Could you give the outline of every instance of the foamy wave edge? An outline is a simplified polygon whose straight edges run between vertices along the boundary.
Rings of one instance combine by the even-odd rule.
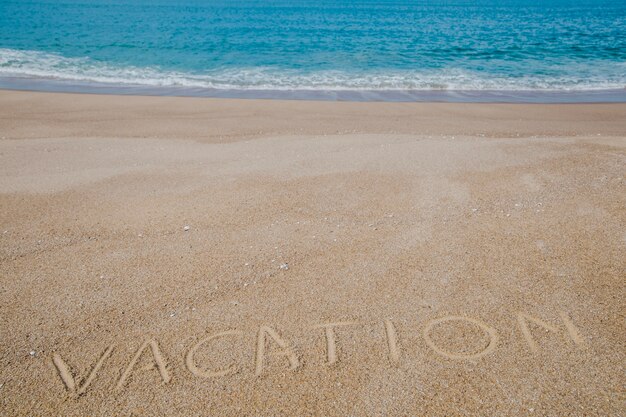
[[[222,90],[331,91],[435,91],[455,90],[476,91],[488,90],[493,91],[578,91],[624,89],[626,84],[626,74],[615,79],[607,79],[600,76],[591,76],[584,79],[573,77],[552,78],[532,76],[514,78],[494,76],[456,69],[445,69],[438,71],[398,70],[372,71],[368,72],[320,71],[305,73],[285,69],[267,68],[228,68],[208,71],[202,74],[160,70],[152,67],[120,67],[94,61],[88,58],[70,58],[51,53],[0,48],[0,77],[31,78],[60,81],[154,87],[178,87]],[[626,70],[626,64],[621,64]]]

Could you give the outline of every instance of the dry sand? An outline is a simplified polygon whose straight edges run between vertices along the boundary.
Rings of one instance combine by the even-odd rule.
[[[626,104],[567,105],[421,104],[254,101],[47,94],[1,91],[0,104],[0,414],[10,416],[303,415],[463,415],[619,416],[626,410],[626,305]]]

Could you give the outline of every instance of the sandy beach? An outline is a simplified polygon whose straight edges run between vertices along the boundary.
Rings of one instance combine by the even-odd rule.
[[[626,178],[626,104],[531,104],[369,103],[112,96],[0,91],[0,414],[10,416],[251,416],[476,416],[620,416],[626,408]]]

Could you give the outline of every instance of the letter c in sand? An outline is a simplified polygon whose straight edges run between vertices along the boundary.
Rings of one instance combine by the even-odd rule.
[[[211,371],[198,367],[195,361],[195,353],[201,346],[215,339],[227,336],[243,335],[243,332],[232,330],[223,332],[204,338],[194,345],[189,351],[186,356],[186,366],[193,375],[204,378],[225,376],[236,372],[236,368],[234,366],[218,371]]]

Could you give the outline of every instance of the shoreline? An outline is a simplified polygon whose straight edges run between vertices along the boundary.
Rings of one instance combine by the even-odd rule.
[[[246,99],[321,101],[382,102],[432,102],[455,103],[500,103],[504,104],[523,103],[552,104],[587,103],[626,103],[626,87],[621,89],[561,90],[439,90],[362,90],[340,89],[334,90],[292,89],[218,89],[178,86],[154,86],[62,80],[1,76],[0,81],[0,89],[21,91],[144,96],[191,97]]]
[[[78,137],[92,137],[95,132],[101,137],[186,139],[209,143],[223,143],[276,136],[370,134],[415,135],[430,137],[454,138],[459,136],[483,138],[566,137],[574,135],[592,137],[623,136],[626,131],[626,103],[599,103],[537,104],[515,103],[450,103],[307,101],[154,96],[132,96],[101,94],[86,94],[0,90],[0,108],[4,113],[2,137],[13,138]]]

